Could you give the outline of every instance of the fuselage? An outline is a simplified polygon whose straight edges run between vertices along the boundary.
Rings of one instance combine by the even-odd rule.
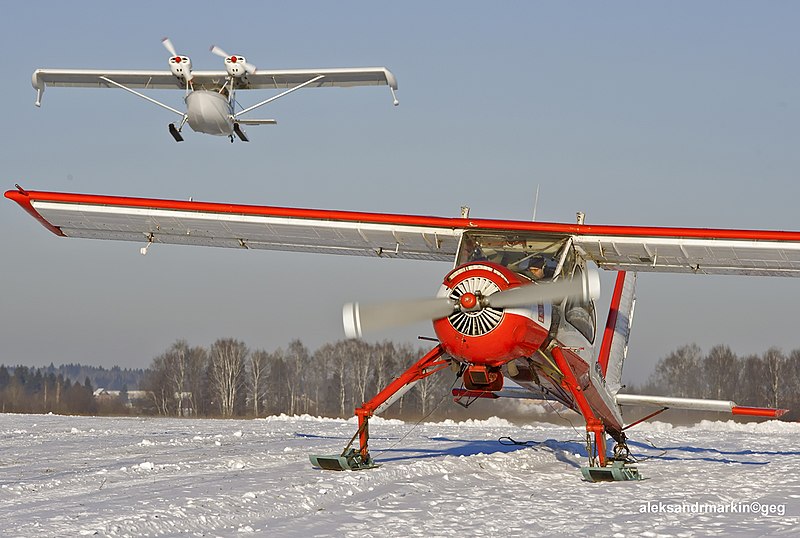
[[[187,111],[187,121],[190,127],[196,132],[220,136],[230,136],[234,130],[233,112],[226,96],[216,91],[202,90],[196,90],[187,94],[185,99]]]
[[[596,416],[600,417],[612,435],[621,432],[622,417],[612,395],[606,386],[603,374],[598,369],[595,354],[597,327],[594,303],[566,299],[557,304],[545,303],[512,308],[495,309],[488,307],[467,311],[461,309],[446,317],[434,321],[434,330],[444,350],[463,366],[464,387],[471,391],[500,391],[506,378],[546,398],[556,400],[580,412],[576,399],[564,383],[564,374],[558,362],[562,357],[577,377],[583,393]],[[492,262],[486,254],[488,241],[484,241],[477,256],[459,255],[460,264],[445,276],[438,295],[448,297],[456,303],[466,293],[486,296],[520,286],[548,285],[546,281],[561,278],[573,278],[586,269],[570,251],[571,245],[554,246],[550,251],[552,268],[545,279],[536,282],[529,272],[520,268],[527,252],[490,253]]]

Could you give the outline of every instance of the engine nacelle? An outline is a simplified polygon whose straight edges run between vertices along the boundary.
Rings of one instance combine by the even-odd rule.
[[[445,351],[452,356],[470,363],[497,367],[512,359],[532,356],[547,337],[549,329],[545,314],[545,308],[549,313],[549,305],[531,305],[530,307],[501,309],[486,307],[470,311],[462,309],[434,322],[434,329]],[[451,271],[445,278],[438,295],[449,297],[456,301],[465,293],[485,296],[522,285],[531,284],[528,279],[503,266],[489,262],[482,261],[465,264]]]
[[[191,62],[189,58],[185,56],[174,56],[169,59],[170,69],[173,75],[184,82],[191,81],[192,77],[191,72]]]
[[[225,58],[225,67],[228,75],[234,78],[240,78],[247,74],[246,64],[247,64],[245,57],[233,55]]]

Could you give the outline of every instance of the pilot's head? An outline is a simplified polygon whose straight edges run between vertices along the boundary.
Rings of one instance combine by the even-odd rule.
[[[535,256],[530,259],[529,266],[529,270],[534,279],[540,279],[544,277],[544,273],[546,264],[546,259],[542,256]]]

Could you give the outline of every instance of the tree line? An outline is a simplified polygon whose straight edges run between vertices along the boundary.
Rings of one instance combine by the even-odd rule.
[[[22,366],[15,367],[11,370],[4,366],[0,366],[0,411],[5,412],[40,413],[50,412],[64,414],[95,414],[98,408],[93,395],[93,389],[90,379],[86,378],[83,384],[72,381],[61,373],[57,375],[53,372],[47,373],[42,369],[33,369]]]
[[[151,393],[156,412],[163,415],[200,416],[263,416],[283,413],[341,417],[352,416],[354,408],[369,399],[425,353],[427,349],[389,342],[372,344],[358,340],[346,340],[324,345],[312,353],[300,340],[291,341],[287,347],[271,351],[249,349],[244,342],[234,339],[219,339],[208,348],[189,345],[185,340],[178,340],[166,352],[153,359],[142,387]],[[408,417],[428,414],[448,394],[455,377],[438,374],[420,381],[413,391],[401,398],[388,415]]]
[[[145,375],[145,369],[131,369],[115,366],[110,369],[71,363],[56,367],[51,362],[50,366],[39,368],[0,365],[0,412],[60,413],[69,414],[90,414],[112,412],[127,412],[127,401],[125,396],[128,387],[134,388],[138,386]],[[95,387],[109,388],[118,392],[124,397],[118,402],[93,398]]]
[[[658,361],[653,373],[644,385],[637,387],[629,387],[625,392],[681,397],[732,400],[743,406],[783,408],[791,410],[783,418],[789,420],[800,420],[800,349],[796,349],[787,354],[774,346],[760,354],[738,355],[726,345],[713,346],[706,354],[694,343],[679,348]]]
[[[425,348],[389,342],[369,343],[358,340],[345,340],[327,344],[312,352],[298,339],[277,350],[249,349],[243,341],[227,338],[218,340],[208,347],[194,346],[180,339],[154,359],[147,370],[107,369],[69,365],[56,368],[0,367],[0,409],[4,412],[47,412],[77,414],[155,414],[167,416],[223,417],[257,417],[284,413],[339,417],[352,416],[354,409],[373,396],[429,350]],[[787,354],[774,347],[761,354],[738,356],[726,345],[715,346],[706,354],[695,344],[682,346],[657,362],[653,373],[644,385],[627,387],[623,391],[657,395],[734,400],[738,405],[780,407],[792,410],[784,419],[800,419],[800,348]],[[461,382],[447,369],[421,381],[382,415],[406,419],[481,416],[513,412],[518,402],[481,402],[467,412],[449,402],[451,387]],[[120,387],[112,396],[93,397],[95,386]],[[65,374],[86,375],[82,383]]]

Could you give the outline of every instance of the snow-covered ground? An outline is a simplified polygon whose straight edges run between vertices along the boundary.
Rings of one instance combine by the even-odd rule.
[[[380,468],[355,473],[313,470],[308,453],[339,453],[356,429],[353,422],[307,417],[275,417],[259,420],[190,420],[150,418],[104,418],[0,414],[0,536],[146,536],[163,535],[232,536],[236,535],[362,537],[417,536],[421,537],[578,535],[609,536],[797,536],[800,523],[800,423],[705,422],[688,428],[652,423],[631,430],[632,448],[643,461],[639,466],[647,481],[592,484],[582,481],[579,468],[585,461],[582,429],[544,424],[518,426],[499,420],[413,424],[376,419],[371,424],[373,456],[383,464]],[[534,443],[530,446],[505,446],[497,441],[502,436]]]

